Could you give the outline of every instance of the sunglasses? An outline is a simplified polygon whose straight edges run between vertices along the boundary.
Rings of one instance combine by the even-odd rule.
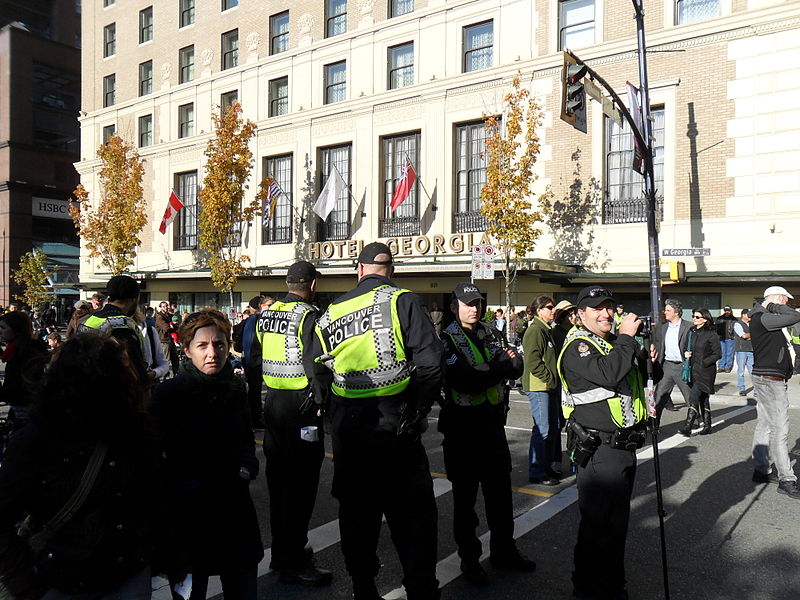
[[[705,318],[701,315],[693,315],[692,319],[703,319]]]
[[[591,298],[602,297],[612,297],[612,292],[607,289],[603,288],[594,288],[588,292],[587,296]]]
[[[552,310],[554,309],[554,305],[547,305],[541,308],[548,310]]]

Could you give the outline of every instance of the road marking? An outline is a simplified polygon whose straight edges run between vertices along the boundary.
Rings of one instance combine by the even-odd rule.
[[[550,498],[526,511],[515,519],[514,539],[518,539],[576,502],[578,498],[577,488],[574,482]],[[436,574],[442,588],[457,578],[461,576],[460,565],[460,558],[456,552],[448,556],[437,564]],[[663,454],[667,450],[671,449],[690,439],[680,434],[676,434],[659,442],[659,454]],[[726,413],[713,422],[712,428],[720,425],[728,420],[755,409],[754,406],[747,405]],[[653,458],[652,445],[637,452],[637,457],[639,466]],[[400,587],[382,596],[387,600],[397,600],[407,598],[404,589]],[[489,557],[488,542],[490,533],[488,531],[479,538],[484,550],[479,560],[483,560]]]

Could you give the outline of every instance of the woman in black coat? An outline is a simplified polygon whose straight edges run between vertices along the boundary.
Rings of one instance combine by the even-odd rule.
[[[46,594],[47,600],[123,598],[127,600],[150,600],[151,588],[151,565],[157,565],[172,573],[180,573],[183,565],[166,561],[177,556],[169,538],[170,528],[158,473],[158,461],[144,412],[141,386],[125,352],[115,340],[90,333],[78,335],[62,346],[50,367],[27,426],[13,434],[5,460],[0,469],[0,598],[35,600]],[[102,460],[94,482],[79,508],[44,545],[32,543],[43,529],[61,511],[84,480],[84,473],[95,451]],[[27,516],[28,539],[17,534],[17,524]]]
[[[40,379],[45,366],[50,358],[46,343],[33,337],[32,323],[28,315],[21,311],[13,311],[0,316],[0,340],[5,346],[0,359],[6,363],[4,381],[0,391],[0,400],[12,406],[10,414],[13,429],[18,429],[26,424],[33,395],[32,382]]]
[[[189,559],[192,576],[191,600],[205,600],[209,575],[220,575],[225,600],[256,600],[257,567],[264,554],[256,513],[249,491],[249,482],[257,477],[258,464],[244,383],[234,375],[229,359],[231,327],[226,317],[217,311],[206,309],[187,316],[180,328],[181,342],[187,359],[182,362],[177,376],[161,384],[155,391],[152,409],[165,457],[171,510],[181,543]]]
[[[717,334],[714,328],[714,321],[707,307],[693,309],[692,314],[694,326],[690,331],[691,337],[691,346],[687,348],[686,357],[690,360],[692,376],[690,397],[686,420],[683,427],[678,432],[688,437],[696,419],[702,419],[702,426],[701,435],[711,434],[711,413],[709,396],[715,392],[716,363],[722,356],[721,345]]]

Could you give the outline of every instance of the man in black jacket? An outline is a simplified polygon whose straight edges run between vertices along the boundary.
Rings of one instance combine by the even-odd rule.
[[[717,333],[719,336],[722,352],[722,357],[718,362],[718,372],[724,372],[728,373],[732,370],[734,358],[734,340],[735,338],[734,327],[736,320],[732,313],[732,308],[726,304],[721,315],[717,317],[716,322]]]
[[[475,510],[478,487],[482,488],[485,501],[486,518],[490,531],[490,562],[497,566],[522,571],[535,571],[536,564],[519,553],[513,538],[513,510],[510,475],[512,464],[504,428],[507,409],[505,381],[518,379],[523,373],[523,359],[509,346],[498,330],[480,321],[483,298],[477,287],[469,283],[461,283],[454,288],[450,307],[456,319],[442,332],[446,364],[445,395],[438,428],[444,435],[444,458],[447,477],[453,484],[454,532],[464,576],[476,586],[488,584],[487,574],[479,563],[482,547],[475,533],[478,520]]]
[[[789,340],[783,329],[800,322],[800,314],[786,304],[793,296],[781,286],[771,286],[765,290],[763,302],[754,306],[750,313],[750,331],[754,357],[752,376],[757,403],[757,422],[753,439],[753,455],[755,466],[753,481],[757,483],[767,483],[775,480],[770,468],[770,457],[775,464],[778,482],[778,492],[795,499],[800,499],[800,490],[790,462],[788,449],[789,421],[788,380],[792,377],[793,369]]]

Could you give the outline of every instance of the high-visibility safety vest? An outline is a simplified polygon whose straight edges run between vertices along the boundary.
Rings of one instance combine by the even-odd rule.
[[[95,332],[110,336],[113,330],[127,329],[135,334],[139,343],[143,358],[145,354],[145,341],[141,330],[133,319],[126,315],[115,315],[103,317],[92,314],[81,323],[78,328],[78,332]]]
[[[316,309],[306,302],[294,301],[292,302],[276,302],[260,313],[256,326],[256,334],[262,346],[262,375],[265,384],[272,389],[295,390],[305,389],[309,384],[303,365],[303,344],[301,334],[302,326],[307,315]]]
[[[409,291],[388,285],[382,285],[354,298],[330,305],[317,323],[316,333],[321,343],[324,354],[316,359],[330,368],[333,373],[332,389],[336,395],[349,398],[363,398],[396,395],[405,390],[410,381],[410,366],[407,361],[397,309],[397,301],[400,295]]]
[[[576,405],[606,401],[613,421],[617,427],[624,428],[630,427],[646,419],[646,411],[645,394],[642,376],[638,368],[634,366],[628,374],[625,380],[614,390],[599,387],[587,391],[576,393],[570,393],[562,368],[562,359],[569,345],[577,341],[593,345],[602,355],[606,355],[614,348],[610,342],[583,329],[573,328],[569,333],[557,361],[557,369],[562,385],[562,411],[565,418],[569,419]]]
[[[460,326],[454,321],[445,329],[445,333],[450,338],[457,349],[467,360],[472,367],[489,362],[503,350],[499,347],[490,349],[486,346],[482,354]],[[498,404],[504,396],[503,384],[501,382],[476,395],[467,394],[451,388],[451,399],[457,406],[470,406],[479,405],[488,402],[493,405]],[[479,321],[478,327],[489,328]]]

